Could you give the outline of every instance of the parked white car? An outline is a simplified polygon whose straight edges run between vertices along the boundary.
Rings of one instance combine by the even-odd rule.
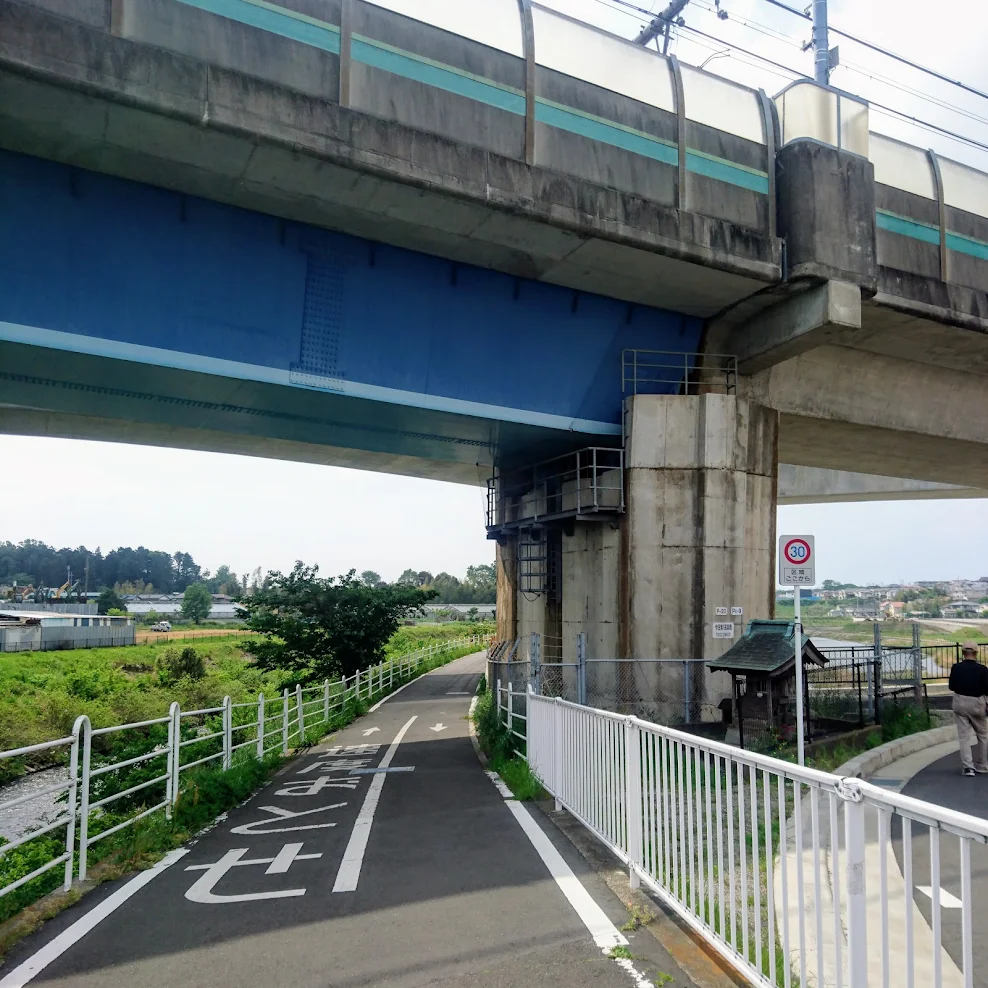
[[[173,629],[169,621],[161,621],[151,626],[151,632],[169,632]]]

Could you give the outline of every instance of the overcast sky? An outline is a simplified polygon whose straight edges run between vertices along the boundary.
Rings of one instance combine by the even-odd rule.
[[[0,436],[0,540],[40,539],[51,544],[111,548],[121,544],[190,552],[199,563],[212,569],[225,561],[236,571],[290,567],[296,558],[318,563],[326,573],[372,569],[391,580],[407,567],[463,574],[469,564],[493,561],[493,544],[485,539],[482,489],[334,468],[206,453]],[[779,532],[817,536],[818,578],[882,582],[988,575],[988,504],[984,501],[921,501],[780,508]],[[983,89],[988,89],[988,61],[983,54],[988,22],[984,0],[831,0],[831,23]],[[988,140],[988,103],[835,37],[844,65],[834,73],[832,84],[984,141]],[[761,0],[721,0],[729,20],[716,19],[712,0],[693,0],[687,11],[687,24],[812,75],[811,57],[798,49],[809,36],[809,24]],[[986,153],[872,111],[871,128],[988,170]],[[630,38],[646,18],[620,9],[614,0],[542,0],[557,8]],[[793,78],[735,51],[712,58],[706,68],[773,93]],[[728,46],[683,32],[675,39],[673,50],[684,62],[699,64]],[[962,114],[921,100],[873,77],[879,75],[960,108]],[[639,0],[642,7],[658,10],[666,1]]]

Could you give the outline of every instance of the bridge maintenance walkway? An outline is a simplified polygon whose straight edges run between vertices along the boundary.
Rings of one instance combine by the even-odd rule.
[[[290,764],[262,790],[210,830],[145,873],[99,887],[12,950],[0,972],[0,988],[46,985],[68,988],[137,988],[181,985],[232,988],[261,984],[307,988],[368,985],[501,987],[558,984],[612,988],[654,984],[660,971],[672,977],[670,988],[692,985],[649,933],[629,934],[634,962],[609,958],[608,947],[629,942],[618,929],[629,917],[623,906],[548,819],[506,796],[482,770],[470,741],[467,713],[482,668],[483,656],[474,654],[420,678],[367,715]]]

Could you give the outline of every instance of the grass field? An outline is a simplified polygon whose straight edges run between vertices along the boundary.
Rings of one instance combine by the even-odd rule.
[[[164,716],[175,699],[186,709],[216,706],[228,694],[235,703],[255,698],[260,691],[270,695],[281,692],[283,674],[260,672],[239,648],[243,632],[228,632],[191,645],[204,658],[205,674],[201,679],[173,678],[167,661],[183,649],[182,641],[114,648],[34,652],[0,653],[0,751],[68,736],[78,715],[86,713],[95,728]],[[475,623],[454,623],[401,628],[388,645],[387,656],[396,657],[440,641],[472,634],[490,633],[493,626]],[[46,764],[64,754],[42,752],[28,758],[0,762],[0,783]]]

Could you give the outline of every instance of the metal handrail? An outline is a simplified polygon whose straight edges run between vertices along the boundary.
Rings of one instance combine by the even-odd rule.
[[[626,349],[622,353],[622,394],[670,394],[693,395],[704,393],[735,394],[737,389],[737,356],[728,354]]]

